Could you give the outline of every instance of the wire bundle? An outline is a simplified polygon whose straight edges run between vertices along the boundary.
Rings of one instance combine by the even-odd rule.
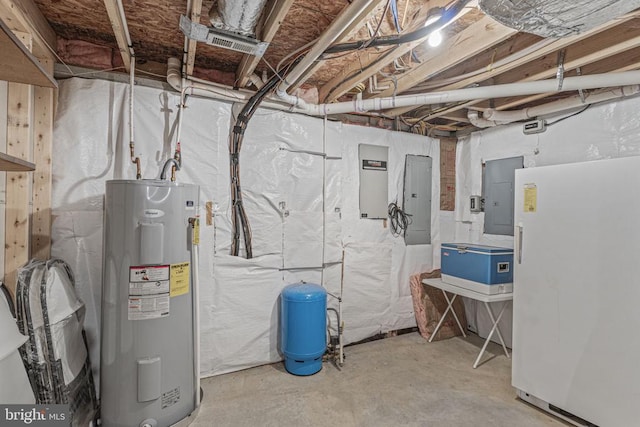
[[[244,240],[247,260],[252,258],[252,252],[251,231],[247,215],[244,208],[240,180],[240,174],[239,155],[247,125],[263,99],[275,86],[279,79],[277,73],[259,90],[248,100],[241,111],[238,115],[232,128],[229,146],[230,158],[232,225],[232,236],[231,255],[238,256],[240,247],[240,230],[242,230]]]
[[[393,236],[397,237],[401,235],[404,236],[408,227],[411,223],[410,216],[403,211],[394,201],[388,205],[388,213],[390,222],[390,226],[391,230]]]

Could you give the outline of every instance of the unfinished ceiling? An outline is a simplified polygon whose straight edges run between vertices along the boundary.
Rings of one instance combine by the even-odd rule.
[[[631,11],[640,6],[640,1],[593,0],[576,6],[572,2],[523,0],[485,0],[469,2],[443,31],[443,43],[437,47],[429,47],[424,38],[409,43],[378,47],[363,47],[343,53],[327,54],[292,87],[317,88],[317,102],[389,96],[564,77],[640,69],[640,11]],[[350,3],[346,0],[268,0],[264,6],[256,31],[256,39],[271,41],[262,59],[198,42],[187,43],[187,74],[227,86],[252,88],[250,78],[252,73],[271,75],[283,58],[285,64],[299,56],[297,51],[320,36]],[[105,4],[115,4],[116,0],[34,0],[58,36],[58,54],[65,63],[97,69],[115,69],[124,71],[124,64]],[[218,3],[208,0],[122,0],[139,71],[158,78],[164,78],[168,57],[183,58],[185,38],[179,27],[180,16],[184,15],[209,26],[209,10]],[[381,113],[387,117],[398,117],[415,130],[425,132],[431,129],[454,131],[472,127],[468,111],[511,110],[545,103],[559,98],[576,96],[579,92],[566,92],[443,104],[396,108]],[[368,40],[377,29],[378,36],[405,34],[424,27],[427,18],[436,8],[448,7],[452,0],[380,0],[375,2],[335,41]],[[562,24],[566,27],[562,37],[554,38],[531,34],[562,33]],[[515,11],[524,17],[517,21]],[[545,13],[554,15],[550,21]]]

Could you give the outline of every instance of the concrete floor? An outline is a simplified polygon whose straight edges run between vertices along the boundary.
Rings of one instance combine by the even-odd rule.
[[[522,427],[567,425],[516,399],[510,383],[511,361],[504,356],[500,347],[490,345],[484,360],[497,355],[474,370],[472,366],[482,341],[476,336],[429,343],[416,333],[413,333],[345,348],[347,359],[342,372],[327,362],[318,374],[308,377],[296,377],[285,372],[282,363],[259,367],[203,380],[204,400],[197,419],[190,425],[194,427],[249,426],[332,426],[515,426]]]

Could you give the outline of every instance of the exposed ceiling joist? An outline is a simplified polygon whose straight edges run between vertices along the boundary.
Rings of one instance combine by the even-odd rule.
[[[265,7],[267,13],[263,13],[258,24],[257,30],[259,31],[259,39],[264,42],[271,42],[275,36],[290,8],[295,0],[270,0]],[[242,59],[236,71],[236,85],[239,87],[245,87],[260,61],[261,58],[251,55],[245,54]]]
[[[127,32],[127,27],[118,4],[118,0],[104,0],[104,4],[117,42],[118,48],[122,58],[126,70],[128,73],[130,69],[131,53]]]
[[[353,35],[353,32],[358,30],[361,25],[380,4],[382,0],[377,0],[364,9],[353,21],[350,25],[345,28],[335,41],[334,44],[338,44],[346,40]],[[291,87],[292,90],[298,88],[316,72],[323,65],[322,61],[318,61],[303,74]],[[384,20],[384,17],[379,18]]]
[[[343,95],[359,83],[368,79],[392,62],[410,52],[422,41],[416,41],[416,42],[404,44],[384,51],[378,51],[368,50],[362,53],[357,61],[353,61],[339,73],[319,89],[319,100],[322,102],[331,102]],[[423,7],[413,21],[407,32],[411,32],[423,26],[430,10],[436,7],[445,7],[451,0],[438,0],[429,2],[429,7]],[[464,11],[468,12],[472,8],[465,8]]]
[[[612,47],[599,52],[595,52],[591,55],[587,55],[580,59],[583,61],[576,60],[571,62],[580,65],[567,66],[567,69],[574,69],[578,67],[582,68],[598,62],[597,66],[585,69],[583,74],[593,74],[609,72],[620,72],[633,70],[637,68],[638,61],[640,60],[640,40],[632,47],[636,50],[631,54],[627,54],[633,48],[628,48],[622,49],[621,46],[627,46],[626,42],[617,44],[618,48]],[[532,95],[524,98],[506,99],[494,108],[497,110],[507,110],[515,107],[542,99],[555,94],[556,93],[545,93],[547,94]],[[610,60],[613,56],[625,53],[624,66],[620,65],[618,60],[614,59]],[[553,75],[547,75],[543,78],[551,77]],[[631,65],[628,61],[632,61]],[[527,78],[522,81],[527,81]]]
[[[471,57],[481,53],[485,50],[498,44],[516,34],[517,30],[505,26],[497,22],[490,17],[485,16],[444,43],[420,64],[397,77],[396,84],[378,95],[383,97],[390,96],[394,93],[402,93],[419,83],[459,64]]]
[[[52,50],[55,51],[57,44],[57,38],[55,33],[38,7],[32,0],[0,0],[0,18],[10,30],[30,33],[33,44],[32,54],[37,58],[50,59],[54,57]]]
[[[187,55],[186,74],[190,77],[193,73],[197,43],[197,41],[189,38],[187,46]],[[200,23],[201,14],[202,10],[202,0],[191,0],[191,9],[192,10],[188,11],[191,22]]]
[[[545,56],[550,55],[573,44],[583,41],[588,38],[620,25],[628,21],[640,16],[640,11],[636,11],[619,18],[611,21],[599,27],[590,30],[584,33],[574,36],[555,40],[543,47],[506,64],[494,68],[452,84],[441,87],[436,90],[442,91],[458,89],[499,76],[507,72],[529,63],[535,64],[535,61]],[[400,115],[406,113],[416,108],[408,107],[403,107],[386,111],[387,115]],[[460,105],[444,111],[449,112],[475,104],[477,101]],[[441,116],[440,114],[429,117],[433,118]]]

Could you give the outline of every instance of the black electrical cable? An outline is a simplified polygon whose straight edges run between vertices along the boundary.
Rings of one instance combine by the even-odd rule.
[[[249,99],[238,115],[232,126],[229,145],[230,159],[231,190],[232,226],[232,236],[231,255],[238,256],[240,247],[240,233],[241,229],[245,245],[246,257],[248,259],[253,258],[252,249],[251,230],[248,218],[243,203],[242,193],[240,181],[240,171],[239,156],[245,132],[249,122],[255,112],[262,101],[273,88],[280,82],[282,77],[276,73],[272,78]],[[301,56],[294,61],[294,65],[302,58]]]
[[[404,236],[406,232],[407,227],[411,224],[411,220],[410,216],[403,211],[394,201],[388,205],[388,214],[390,222],[390,228],[393,236],[397,237],[401,235]]]
[[[370,39],[333,45],[326,49],[323,54],[337,53],[347,51],[363,49],[369,47],[375,47],[401,44],[416,41],[424,38],[433,32],[441,28],[455,18],[467,4],[470,0],[458,0],[448,8],[444,10],[442,16],[438,21],[419,29],[409,33],[397,35],[375,37]]]
[[[580,110],[576,112],[562,118],[556,120],[552,122],[546,123],[547,128],[548,127],[563,121],[569,118],[573,117],[582,113],[588,109],[591,105],[591,103]]]

